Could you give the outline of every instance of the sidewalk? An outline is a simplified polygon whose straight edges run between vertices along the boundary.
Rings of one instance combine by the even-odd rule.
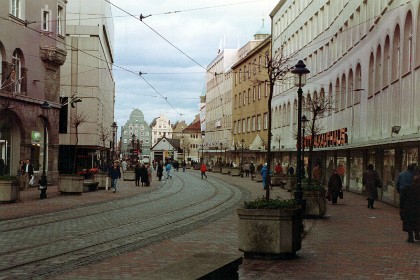
[[[367,209],[367,200],[361,195],[345,192],[344,197],[337,205],[328,204],[326,218],[317,220],[305,220],[305,227],[308,232],[296,259],[274,261],[268,260],[245,259],[239,271],[240,280],[271,279],[420,279],[420,241],[410,244],[405,242],[407,236],[403,231],[397,208],[380,202],[375,202],[376,209]],[[186,234],[171,238],[159,243],[150,245],[134,252],[130,252],[57,276],[53,279],[140,279],[143,272],[154,270],[197,252],[237,252],[237,215],[233,213],[226,217],[196,229]],[[90,193],[84,193],[80,196],[53,196],[53,189],[49,188],[47,200],[39,200],[39,191],[27,191],[27,199],[22,197],[23,202],[11,205],[0,205],[0,219],[15,206],[26,210],[16,210],[20,215],[59,210],[63,207],[76,207],[85,203],[92,203],[129,195],[157,187],[159,182],[154,181],[151,188],[134,187],[134,182],[121,182],[119,191],[115,194],[110,191],[101,191]],[[217,178],[249,190],[254,198],[265,195],[261,184],[246,178],[235,177],[209,172],[208,178]],[[291,193],[274,186],[271,197],[289,197]],[[187,172],[200,172],[188,170]]]

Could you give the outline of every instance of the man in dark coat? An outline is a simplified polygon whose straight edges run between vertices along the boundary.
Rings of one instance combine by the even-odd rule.
[[[367,207],[371,209],[375,209],[373,205],[375,200],[378,199],[378,195],[377,188],[381,188],[382,184],[378,174],[374,169],[373,165],[368,163],[367,170],[363,172],[362,182],[365,187],[365,191],[368,202],[368,206]]]
[[[116,192],[117,186],[117,180],[120,179],[121,179],[121,172],[119,167],[116,162],[114,162],[112,167],[110,168],[108,172],[108,175],[111,179],[111,188],[112,188],[114,193]]]
[[[142,186],[146,186],[148,181],[148,172],[146,166],[143,164],[142,164],[140,169],[140,173],[141,181]]]
[[[414,242],[414,234],[416,239],[416,240],[420,240],[420,176],[416,175],[413,179],[413,184],[404,187],[401,191],[401,198],[400,202],[401,216],[403,223],[403,231],[408,232],[408,237],[407,242],[412,243]]]
[[[333,172],[329,179],[328,184],[328,195],[331,199],[332,200],[332,204],[336,204],[339,195],[342,190],[342,183],[340,175],[338,173],[337,169],[333,169]]]

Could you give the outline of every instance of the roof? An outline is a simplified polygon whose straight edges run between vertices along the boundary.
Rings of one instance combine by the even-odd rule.
[[[186,128],[182,131],[185,132],[193,132],[200,133],[201,131],[201,123],[199,119],[198,121],[196,121],[192,123]]]

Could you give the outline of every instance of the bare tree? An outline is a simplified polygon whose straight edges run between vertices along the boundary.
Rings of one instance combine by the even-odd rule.
[[[76,141],[75,146],[75,152],[73,166],[73,173],[77,172],[76,171],[76,166],[77,156],[78,146],[79,126],[86,122],[87,121],[87,117],[83,112],[81,113],[77,113],[74,115],[73,116],[70,121],[70,125],[74,128],[75,128]]]
[[[110,136],[110,130],[103,125],[104,124],[99,124],[99,139],[101,140],[102,144],[102,145],[104,148],[106,144],[105,144],[107,140]],[[100,153],[101,157],[101,159],[102,161],[104,157],[102,149]]]
[[[312,157],[313,153],[314,143],[315,136],[321,132],[324,128],[319,121],[322,116],[324,116],[334,110],[334,101],[332,95],[320,95],[318,98],[310,99],[306,100],[305,106],[305,110],[310,113],[309,120],[310,122],[307,128],[310,133],[309,139],[303,139],[304,143],[302,144],[309,144],[308,161],[308,184],[312,183],[311,182],[312,176]]]
[[[284,50],[284,44],[272,54],[268,50],[265,54],[266,64],[260,66],[266,68],[268,80],[264,81],[257,81],[263,83],[269,83],[268,110],[268,122],[267,127],[268,137],[266,161],[267,163],[267,177],[266,196],[266,200],[269,202],[270,198],[271,178],[270,173],[272,157],[271,150],[271,146],[272,136],[271,132],[272,124],[272,112],[271,108],[273,95],[274,91],[274,86],[279,83],[285,83],[288,77],[287,76],[291,69],[291,61],[295,54],[285,55]],[[271,44],[270,45],[270,49],[272,49]]]

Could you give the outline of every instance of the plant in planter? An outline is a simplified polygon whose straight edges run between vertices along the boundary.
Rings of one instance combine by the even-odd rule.
[[[1,175],[3,176],[0,176],[0,202],[13,202],[19,199],[19,184],[18,180],[16,176],[5,175]]]
[[[265,197],[244,203],[244,208],[237,209],[237,213],[239,218],[238,232],[239,244],[239,250],[244,252],[244,257],[257,258],[267,258],[274,259],[294,257],[297,251],[301,249],[301,243],[303,232],[303,228],[301,207],[295,199],[286,200],[282,199],[267,199]]]
[[[306,202],[306,206],[304,215],[307,217],[317,217],[321,218],[321,217],[325,216],[326,210],[326,192],[325,187],[321,185],[319,181],[313,179],[310,181],[305,177],[302,181],[303,198]]]

